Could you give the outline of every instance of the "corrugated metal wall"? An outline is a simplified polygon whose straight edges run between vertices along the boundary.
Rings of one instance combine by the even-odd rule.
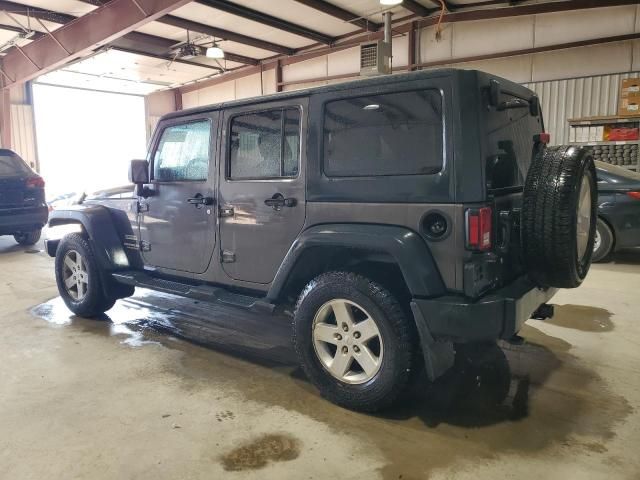
[[[537,93],[541,101],[546,130],[551,134],[551,144],[564,144],[569,142],[569,128],[567,120],[571,118],[601,115],[616,115],[619,90],[622,79],[640,76],[640,72],[605,75],[579,78],[528,83],[524,85]]]
[[[12,149],[18,153],[27,163],[32,164],[35,168],[39,168],[36,149],[35,126],[32,106],[27,104],[12,104],[10,112],[11,116],[11,143]]]

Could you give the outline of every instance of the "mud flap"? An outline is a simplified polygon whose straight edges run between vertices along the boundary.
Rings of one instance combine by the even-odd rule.
[[[455,359],[455,352],[452,342],[444,341],[435,341],[428,329],[427,324],[420,309],[415,302],[411,302],[410,305],[418,331],[424,359],[427,376],[430,381],[434,381],[448,371],[454,365]]]

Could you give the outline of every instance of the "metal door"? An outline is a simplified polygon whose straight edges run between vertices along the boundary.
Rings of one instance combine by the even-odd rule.
[[[270,283],[291,245],[303,227],[305,216],[305,142],[307,98],[259,106],[243,107],[226,110],[223,120],[223,158],[219,186],[220,243],[221,259],[224,272],[234,279],[263,284]]]
[[[151,153],[150,162],[152,182],[152,195],[141,202],[140,227],[141,249],[145,264],[179,272],[204,273],[208,267],[216,244],[216,212],[214,204],[215,168],[213,154],[216,150],[214,117],[189,117],[174,120],[161,126]]]

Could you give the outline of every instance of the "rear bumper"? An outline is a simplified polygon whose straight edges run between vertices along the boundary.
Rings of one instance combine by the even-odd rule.
[[[412,309],[418,322],[423,322],[422,327],[426,329],[434,339],[462,343],[487,341],[512,338],[541,304],[546,303],[558,290],[554,288],[544,289],[537,288],[524,276],[507,286],[473,302],[462,296],[447,296],[431,299],[412,299]]]
[[[34,230],[43,228],[46,224],[48,220],[48,207],[45,205],[39,207],[0,209],[0,235],[14,234],[18,232]]]

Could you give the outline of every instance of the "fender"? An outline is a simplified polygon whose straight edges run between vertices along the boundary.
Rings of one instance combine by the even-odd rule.
[[[78,205],[62,210],[55,210],[50,214],[49,223],[50,227],[69,224],[80,224],[86,233],[95,253],[97,261],[102,269],[110,271],[130,268],[132,264],[137,264],[137,259],[124,248],[123,243],[124,233],[134,234],[124,211],[118,210],[113,210],[101,205]],[[59,240],[47,241],[47,250],[50,256],[54,256]],[[125,229],[121,238],[118,227]]]
[[[311,227],[303,232],[292,245],[276,274],[266,298],[272,301],[278,299],[285,286],[287,280],[294,269],[298,260],[304,251],[310,248],[322,246],[342,247],[389,254],[395,260],[401,271],[410,293],[415,297],[435,297],[445,294],[445,286],[427,244],[417,233],[405,227],[368,224],[325,224]]]

